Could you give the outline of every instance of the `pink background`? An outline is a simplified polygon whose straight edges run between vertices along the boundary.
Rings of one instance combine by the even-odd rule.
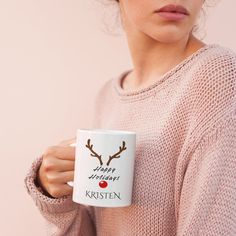
[[[61,140],[74,137],[76,128],[91,126],[94,96],[99,88],[104,82],[123,70],[132,67],[125,36],[114,36],[107,34],[102,31],[103,26],[102,21],[109,22],[113,20],[115,11],[99,4],[97,0],[80,1],[22,0],[1,1],[0,16],[0,28],[1,32],[0,43],[0,78],[1,82],[0,91],[0,105],[1,109],[0,136],[1,146],[0,150],[1,166],[0,176],[1,180],[1,197],[0,201],[1,219],[0,235],[31,235],[40,236],[45,235],[45,229],[44,220],[23,187],[23,180],[33,159],[41,154],[48,146],[57,144]],[[226,0],[220,2],[218,6],[210,11],[205,28],[207,32],[205,42],[210,43],[214,42],[231,48],[236,51],[236,35],[234,31],[236,19],[236,0]]]

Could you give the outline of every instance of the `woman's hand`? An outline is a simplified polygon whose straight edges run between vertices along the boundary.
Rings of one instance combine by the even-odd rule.
[[[39,169],[37,177],[37,181],[44,191],[54,198],[58,198],[63,196],[72,194],[73,188],[66,183],[69,181],[73,181],[74,173],[75,149],[75,147],[69,145],[76,142],[75,138],[70,139],[62,141],[57,145],[48,147],[43,155],[43,160]]]

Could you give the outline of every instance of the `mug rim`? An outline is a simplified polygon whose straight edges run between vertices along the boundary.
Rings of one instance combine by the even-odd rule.
[[[99,129],[87,128],[81,128],[77,129],[77,132],[89,132],[107,134],[115,134],[113,135],[120,134],[127,134],[136,135],[136,133],[132,131],[123,130],[107,129],[103,129],[99,128],[101,129],[97,128]]]

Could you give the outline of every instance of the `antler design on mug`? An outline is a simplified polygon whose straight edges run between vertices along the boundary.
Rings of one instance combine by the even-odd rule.
[[[111,156],[109,156],[109,159],[107,163],[107,165],[108,167],[112,159],[121,157],[119,155],[122,151],[126,150],[125,143],[125,141],[122,142],[123,146],[121,147],[120,145],[119,149],[120,149],[118,152]]]
[[[103,164],[101,157],[103,155],[99,155],[92,149],[93,145],[91,144],[90,146],[90,138],[89,140],[88,138],[86,147],[92,152],[91,156],[97,157],[100,163],[100,165],[104,165]]]
[[[98,155],[92,148],[94,147],[92,146],[94,145],[90,144],[90,139],[88,139],[87,142],[86,147],[92,152],[91,156],[97,157],[100,163],[100,165],[103,165],[102,158],[101,160],[102,155]],[[109,159],[107,163],[107,165],[108,167],[112,159],[116,158],[120,158],[120,155],[119,154],[123,151],[127,149],[125,146],[125,141],[123,141],[122,144],[124,146],[120,147],[122,146],[119,147],[119,151],[113,155],[108,157],[110,158]]]

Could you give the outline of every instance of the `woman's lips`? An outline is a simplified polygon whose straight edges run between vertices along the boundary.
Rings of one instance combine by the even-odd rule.
[[[158,15],[162,17],[167,19],[168,20],[180,20],[184,19],[187,15],[186,15],[182,13],[166,12],[158,12]]]
[[[168,20],[181,20],[185,18],[189,14],[187,10],[187,9],[180,5],[167,5],[155,11],[155,13],[158,13],[158,15]]]

